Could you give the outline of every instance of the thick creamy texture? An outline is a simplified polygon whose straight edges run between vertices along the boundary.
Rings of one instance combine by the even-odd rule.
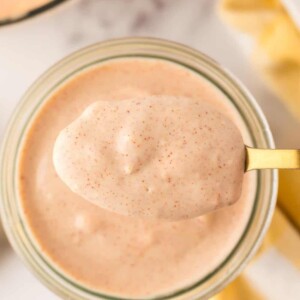
[[[0,0],[0,19],[13,19],[24,16],[25,15],[31,11],[36,9],[48,3],[52,2],[52,0]]]
[[[59,178],[54,168],[52,157],[54,144],[59,132],[75,120],[92,102],[110,99],[118,100],[135,97],[143,97],[151,95],[166,95],[191,98],[195,100],[201,99],[209,102],[233,121],[241,129],[245,143],[251,144],[235,111],[221,94],[202,78],[188,70],[167,62],[156,60],[129,59],[110,62],[87,70],[74,77],[56,91],[41,107],[31,123],[23,142],[19,161],[18,184],[25,221],[41,252],[61,272],[86,287],[105,293],[126,297],[148,297],[177,290],[197,282],[220,265],[233,249],[241,237],[252,211],[255,188],[255,181],[252,174],[245,174],[241,199],[233,205],[203,216],[178,222],[150,221],[127,217],[109,212],[87,201],[71,191]]]
[[[92,104],[72,123],[61,132],[56,141],[53,153],[54,166],[58,174],[71,190],[100,207],[122,214],[130,216],[164,219],[180,219],[196,217],[236,202],[240,198],[244,169],[245,149],[241,135],[236,126],[225,116],[202,99],[195,100],[190,98],[169,96],[149,96],[119,101],[99,101]]]

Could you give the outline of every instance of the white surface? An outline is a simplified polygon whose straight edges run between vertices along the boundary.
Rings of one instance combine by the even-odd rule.
[[[34,80],[51,65],[69,53],[82,47],[108,38],[130,36],[152,36],[170,39],[190,45],[204,52],[218,61],[238,77],[250,90],[262,107],[269,120],[278,145],[287,147],[300,146],[300,141],[296,137],[296,132],[300,130],[300,125],[293,121],[285,109],[265,87],[256,73],[248,63],[246,58],[238,46],[236,41],[216,15],[214,7],[215,1],[207,0],[134,0],[130,1],[120,0],[73,0],[55,11],[26,22],[7,27],[0,28],[0,140],[3,134],[5,125],[11,113],[23,93]],[[0,248],[0,300],[54,300],[58,298],[41,285],[21,263],[8,244],[4,243]]]
[[[283,3],[289,14],[293,19],[295,23],[298,27],[300,30],[300,8],[298,0],[282,0],[281,2]]]
[[[265,298],[263,299],[278,300],[282,300],[286,299],[291,300],[299,300],[300,296],[299,274],[299,270],[275,248],[270,248],[263,253],[257,258],[255,262],[247,267],[244,273],[245,278],[255,287],[259,294]],[[276,262],[276,271],[270,272],[271,269],[274,269],[274,262]]]

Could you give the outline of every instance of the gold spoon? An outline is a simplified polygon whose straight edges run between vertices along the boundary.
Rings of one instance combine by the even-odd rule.
[[[256,169],[300,169],[300,149],[259,149],[253,148],[246,146],[246,160],[245,171],[248,171]]]

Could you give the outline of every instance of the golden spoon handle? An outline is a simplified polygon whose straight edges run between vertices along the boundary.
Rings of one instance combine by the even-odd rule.
[[[289,150],[287,149],[259,149],[251,148],[246,146],[246,163],[245,170],[247,171],[257,169],[300,169],[300,150],[294,149]]]

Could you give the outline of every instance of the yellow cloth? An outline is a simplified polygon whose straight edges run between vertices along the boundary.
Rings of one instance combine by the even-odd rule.
[[[254,258],[238,278],[212,299],[217,300],[260,300],[287,299],[292,300],[300,299],[300,237],[299,233],[300,225],[300,171],[291,171],[285,170],[280,172],[278,202],[272,223],[260,249]],[[270,87],[283,101],[293,115],[300,120],[300,31],[289,16],[279,0],[220,0],[220,16],[236,30],[251,37],[254,43],[251,59]],[[280,276],[283,281],[277,283],[282,287],[276,286],[276,281]],[[284,289],[284,296],[278,294]],[[269,266],[273,264],[273,269]]]
[[[290,111],[300,119],[300,32],[294,23],[288,15],[278,0],[221,0],[220,11],[222,18],[236,29],[252,37],[255,42],[255,46],[252,59],[256,66],[260,68],[261,72],[271,87],[285,102],[290,109]]]

